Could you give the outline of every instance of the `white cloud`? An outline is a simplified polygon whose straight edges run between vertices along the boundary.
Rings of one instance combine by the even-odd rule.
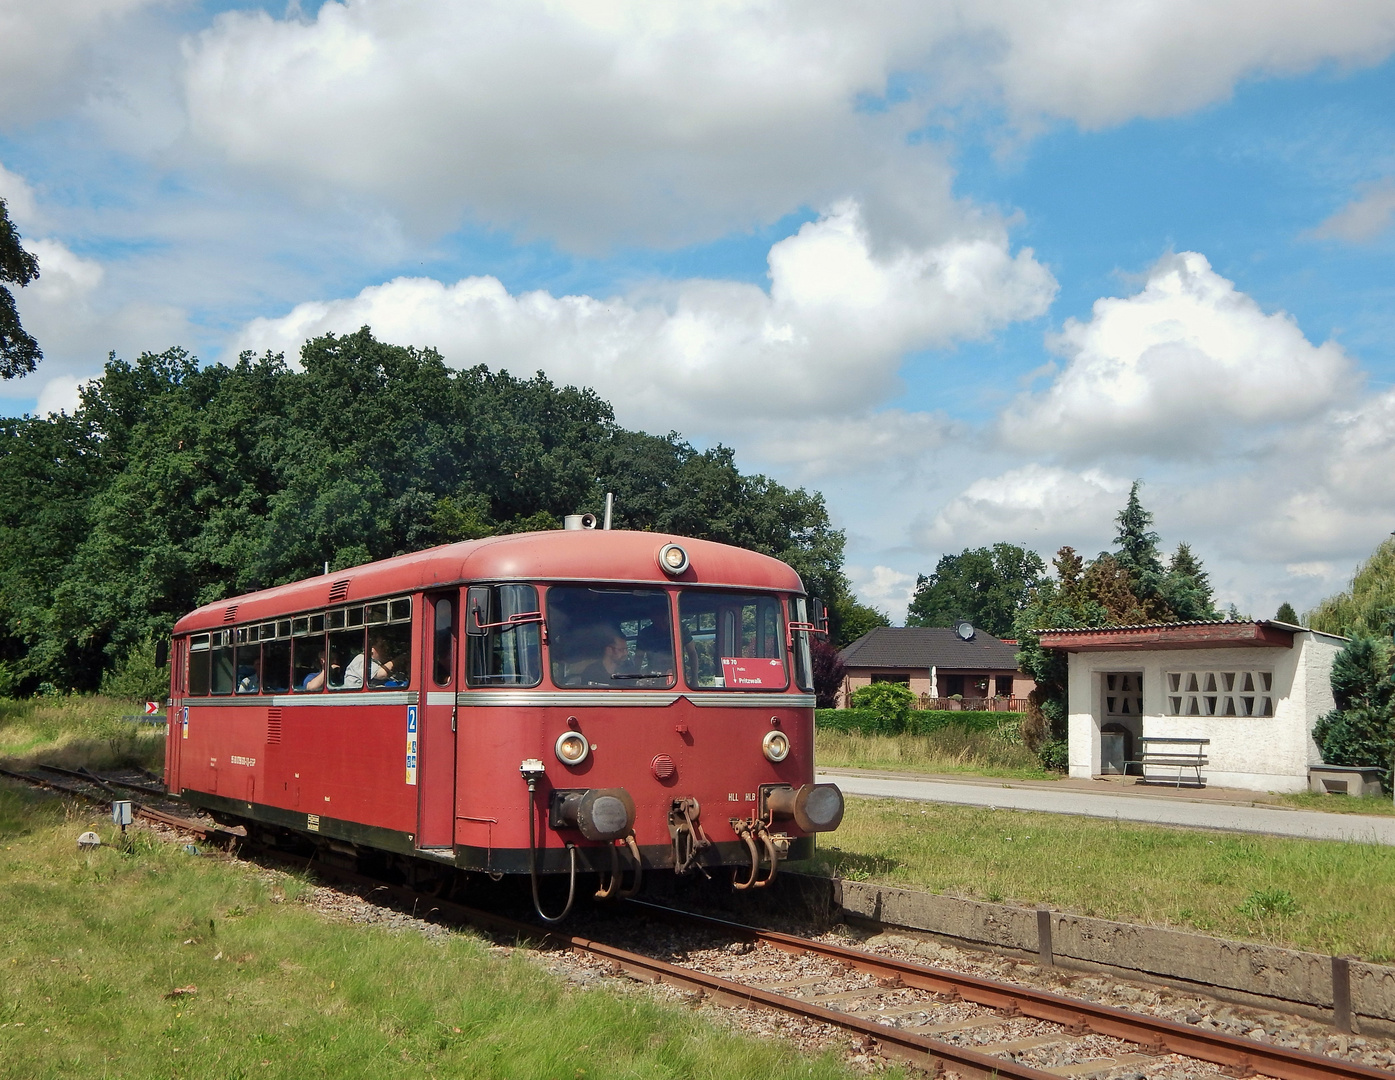
[[[426,228],[447,228],[462,215],[583,247],[635,241],[676,243],[718,234],[851,194],[897,217],[927,198],[943,201],[951,174],[931,142],[908,139],[941,110],[977,100],[1001,101],[1022,126],[1050,116],[1093,127],[1184,112],[1226,97],[1239,79],[1307,70],[1324,62],[1373,63],[1395,46],[1395,12],[1386,0],[1355,0],[1338,8],[1299,0],[1184,0],[1164,5],[1068,0],[1029,5],[1003,0],[899,0],[874,6],[763,0],[655,5],[634,0],[513,0],[450,5],[431,0],[330,0],[310,19],[275,19],[262,11],[225,13],[186,47],[185,95],[193,133],[228,159],[259,176],[276,176],[314,199],[348,191],[378,199]]]
[[[355,298],[300,305],[283,318],[255,320],[237,336],[236,349],[279,350],[292,357],[307,337],[371,325],[382,340],[437,346],[453,366],[502,365],[521,375],[544,369],[553,379],[592,386],[614,403],[624,422],[703,433],[752,432],[752,420],[859,414],[884,400],[897,387],[897,370],[905,352],[985,335],[998,325],[1042,314],[1055,292],[1055,281],[1026,249],[1013,256],[1003,236],[961,238],[924,249],[874,252],[856,204],[846,203],[773,246],[769,254],[771,289],[732,281],[694,280],[654,286],[625,297],[555,296],[543,291],[512,295],[493,277],[468,278],[450,285],[426,278],[399,279],[364,290]],[[934,423],[897,413],[890,422],[903,438],[924,443]]]
[[[58,375],[47,380],[38,394],[36,415],[43,416],[53,413],[65,412],[73,415],[80,403],[80,390],[84,381],[70,375]]]
[[[107,271],[101,262],[78,255],[57,240],[25,237],[24,246],[38,258],[41,276],[29,285],[13,292],[23,327],[37,340],[44,354],[36,372],[24,378],[0,383],[0,403],[26,401],[37,393],[39,412],[74,409],[78,384],[100,372],[110,350],[129,357],[145,350],[157,350],[188,339],[189,329],[184,312],[169,305],[124,299],[111,295]]]
[[[1129,489],[1130,481],[1096,468],[1076,472],[1035,462],[995,476],[974,480],[926,521],[912,529],[916,541],[927,549],[947,551],[1005,541],[1020,543],[1046,554],[1061,544],[1101,532],[1112,533],[1112,521]]]
[[[36,205],[33,190],[24,177],[8,170],[0,164],[0,198],[5,201],[7,215],[17,228],[25,229],[36,219]]]
[[[1089,322],[1070,320],[1051,344],[1069,363],[1044,392],[1019,396],[1002,418],[1002,432],[1014,445],[1072,452],[1104,450],[1191,458],[1222,447],[1231,428],[1254,428],[1302,419],[1330,407],[1352,384],[1356,372],[1338,344],[1311,345],[1289,314],[1265,314],[1254,300],[1212,270],[1204,256],[1190,252],[1161,259],[1151,270],[1142,291],[1130,297],[1098,299]]]
[[[1317,238],[1334,238],[1356,243],[1372,240],[1387,230],[1395,219],[1395,178],[1388,178],[1367,186],[1363,193],[1323,222],[1312,231]]]
[[[94,64],[94,55],[103,53],[126,19],[145,8],[169,6],[165,0],[0,0],[0,118],[0,126],[35,121],[54,111],[79,103],[103,75],[120,75],[118,67]]]
[[[885,565],[876,565],[869,569],[858,566],[849,566],[845,569],[857,595],[862,602],[883,611],[896,623],[904,623],[909,604],[914,594],[916,580],[915,575],[903,573]]]
[[[1303,0],[1173,0],[1167,3],[1120,3],[1115,0],[1055,0],[1026,4],[1010,0],[976,0],[958,6],[968,31],[979,31],[985,40],[984,54],[1009,106],[1021,117],[1042,114],[1069,119],[1089,129],[1118,124],[1135,117],[1175,116],[1228,97],[1236,83],[1247,78],[1300,73],[1329,62],[1353,65],[1379,62],[1395,47],[1395,8],[1385,0],[1361,0],[1335,5]]]

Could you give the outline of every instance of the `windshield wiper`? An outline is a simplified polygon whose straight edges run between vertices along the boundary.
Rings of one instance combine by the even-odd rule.
[[[661,679],[668,679],[672,677],[671,673],[650,672],[652,673],[614,673],[609,676],[613,680]]]

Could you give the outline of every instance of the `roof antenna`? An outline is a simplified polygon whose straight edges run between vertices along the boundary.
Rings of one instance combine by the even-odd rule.
[[[603,529],[609,531],[612,526],[612,517],[614,502],[614,494],[607,491],[605,499],[605,506],[603,524]]]
[[[330,572],[330,565],[329,560],[325,560],[324,565],[324,575],[328,576]]]

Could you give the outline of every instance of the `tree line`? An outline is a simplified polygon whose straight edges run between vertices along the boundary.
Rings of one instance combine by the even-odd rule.
[[[1066,656],[1040,647],[1038,631],[1047,629],[1222,619],[1215,606],[1212,586],[1203,565],[1187,543],[1180,543],[1165,562],[1158,534],[1151,530],[1153,515],[1143,507],[1136,481],[1123,508],[1116,517],[1116,550],[1101,552],[1088,562],[1070,546],[1061,547],[1052,561],[1054,577],[1039,554],[1006,542],[940,557],[933,574],[919,576],[906,623],[913,626],[951,626],[963,618],[994,636],[1017,639],[1019,667],[1036,681],[1023,731],[1034,748],[1066,738]]]
[[[337,569],[450,541],[557,526],[566,513],[601,512],[605,491],[616,494],[615,526],[711,539],[771,554],[794,566],[811,592],[828,600],[836,630],[855,629],[868,619],[842,572],[844,534],[831,526],[822,495],[738,471],[730,448],[696,449],[674,432],[659,437],[621,427],[608,404],[591,390],[554,386],[542,373],[526,380],[482,366],[453,371],[434,350],[379,343],[368,328],[307,341],[294,369],[279,355],[243,355],[236,363],[204,365],[181,348],[140,356],[133,364],[112,356],[73,414],[0,420],[0,694],[31,693],[42,686],[89,691],[147,656],[180,615],[203,603]]]

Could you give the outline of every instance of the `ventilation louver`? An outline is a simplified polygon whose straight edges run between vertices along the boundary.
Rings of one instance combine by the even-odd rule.
[[[223,619],[223,623],[230,623],[234,622],[238,608],[237,604],[227,606]]]
[[[349,590],[350,582],[347,578],[333,583],[329,593],[328,602],[332,604],[341,602],[346,599]]]
[[[278,707],[268,708],[267,719],[267,730],[266,741],[268,745],[281,743],[282,725],[282,709]]]

